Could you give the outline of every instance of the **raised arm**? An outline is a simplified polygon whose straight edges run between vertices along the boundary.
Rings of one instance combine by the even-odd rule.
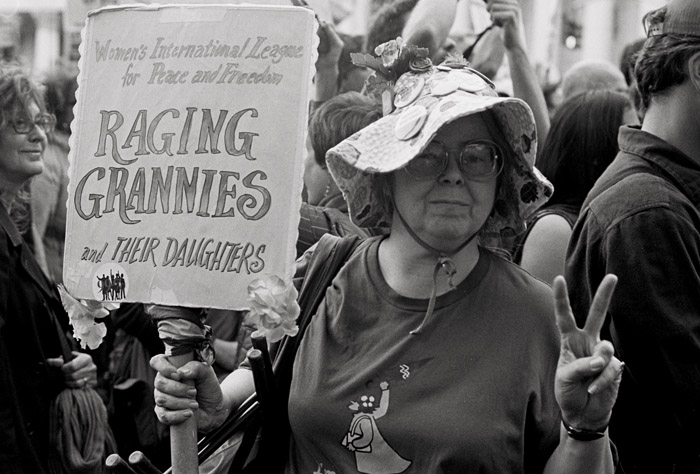
[[[550,127],[549,115],[544,95],[533,67],[528,56],[524,32],[521,6],[518,0],[488,0],[488,10],[491,15],[493,24],[503,29],[503,40],[508,60],[513,87],[514,96],[523,100],[529,105],[533,112],[536,124],[538,141],[538,152],[540,151]]]
[[[613,473],[614,468],[607,428],[619,388],[623,365],[614,355],[614,350],[610,341],[600,341],[600,331],[606,316],[617,280],[614,275],[606,275],[596,293],[583,329],[577,327],[570,305],[565,280],[560,275],[554,281],[555,312],[561,340],[561,346],[555,381],[555,395],[562,414],[562,424],[559,444],[545,467],[545,474]]]
[[[314,80],[314,102],[320,104],[334,97],[338,92],[338,79],[339,75],[338,62],[342,52],[344,44],[342,40],[332,24],[324,21],[322,21],[319,26],[318,34],[320,38],[319,53],[316,63],[316,74]]]

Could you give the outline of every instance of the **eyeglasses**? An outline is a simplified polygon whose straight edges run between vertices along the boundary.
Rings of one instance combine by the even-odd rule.
[[[500,174],[503,168],[503,154],[501,149],[497,144],[487,140],[477,140],[466,143],[461,149],[448,150],[442,142],[432,141],[422,153],[408,163],[404,169],[413,179],[424,180],[434,179],[444,173],[447,168],[451,153],[459,152],[458,159],[458,166],[463,175],[468,179],[474,181],[485,181]]]
[[[50,133],[54,130],[56,123],[56,119],[54,115],[50,114],[38,114],[33,121],[26,118],[18,118],[13,120],[12,124],[14,131],[18,134],[28,134],[33,130],[35,126],[41,129],[46,133]]]

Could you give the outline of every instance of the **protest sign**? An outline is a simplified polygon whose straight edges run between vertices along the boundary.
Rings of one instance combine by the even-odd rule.
[[[68,213],[63,278],[68,291],[76,297],[104,301],[150,302],[167,305],[244,309],[248,283],[265,274],[274,274],[291,282],[299,216],[308,107],[317,44],[316,25],[312,11],[298,7],[250,5],[146,5],[109,7],[90,13],[83,33],[76,118],[72,127]]]

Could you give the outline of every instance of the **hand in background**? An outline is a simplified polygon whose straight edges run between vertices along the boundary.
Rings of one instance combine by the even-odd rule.
[[[89,354],[73,351],[74,358],[67,363],[64,363],[63,357],[53,358],[47,359],[46,364],[52,367],[59,367],[64,375],[65,385],[70,388],[77,388],[94,387],[97,383],[97,368]]]
[[[487,9],[491,16],[492,24],[503,29],[503,42],[506,49],[509,50],[516,48],[526,49],[526,43],[524,33],[524,26],[522,18],[522,12],[519,0],[488,0]]]

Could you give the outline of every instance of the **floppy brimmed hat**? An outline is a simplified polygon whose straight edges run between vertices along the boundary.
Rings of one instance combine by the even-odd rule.
[[[443,126],[457,119],[489,110],[505,142],[507,156],[493,211],[479,234],[482,243],[497,244],[511,241],[525,229],[525,220],[552,195],[552,186],[534,166],[537,142],[534,118],[529,106],[520,99],[499,97],[490,81],[476,71],[458,63],[427,67],[420,71],[411,71],[400,76],[393,89],[393,112],[351,136],[330,150],[326,156],[329,170],[348,203],[350,218],[360,227],[389,227],[391,218],[382,202],[383,197],[374,182],[378,175],[391,173],[404,167],[427,146]]]

